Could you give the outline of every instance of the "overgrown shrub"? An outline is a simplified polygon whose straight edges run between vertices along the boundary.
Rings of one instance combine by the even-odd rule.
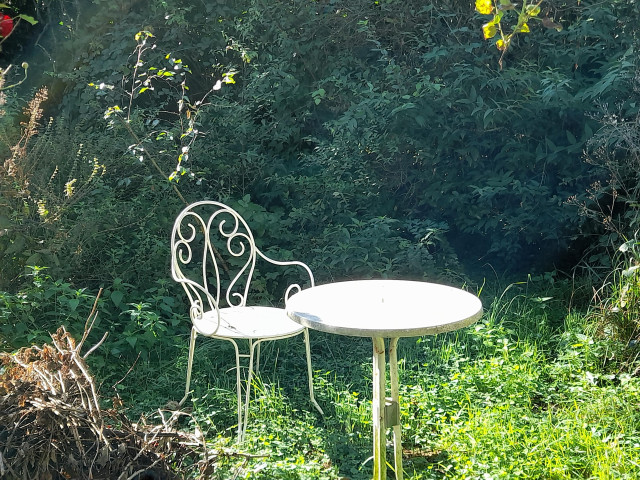
[[[4,278],[15,279],[26,263],[42,263],[54,276],[96,286],[117,279],[146,288],[166,273],[168,229],[173,218],[184,202],[210,198],[237,201],[245,197],[283,223],[276,242],[310,264],[332,265],[331,277],[386,275],[438,276],[458,256],[457,270],[471,270],[491,261],[497,270],[548,270],[593,228],[566,200],[573,196],[582,204],[588,185],[603,178],[601,171],[582,161],[582,152],[599,127],[593,116],[598,102],[611,104],[626,95],[625,75],[632,70],[630,49],[638,29],[633,2],[625,1],[603,5],[585,1],[572,6],[546,1],[543,14],[564,26],[563,30],[537,29],[512,41],[501,71],[496,64],[501,53],[478,38],[483,19],[464,3],[376,2],[221,2],[199,6],[179,1],[137,3],[124,10],[114,3],[95,0],[90,14],[84,5],[63,5],[41,12],[41,22],[53,24],[53,15],[82,18],[64,37],[59,29],[46,30],[41,41],[50,41],[52,58],[65,57],[47,79],[52,93],[46,112],[56,117],[51,128],[71,129],[73,138],[48,135],[53,151],[84,153],[76,159],[96,160],[107,170],[85,195],[67,207],[53,234],[29,234],[35,244],[22,247],[15,233],[0,238],[11,257]],[[45,189],[47,176],[60,164],[60,182],[71,169],[71,161],[41,156],[43,177],[29,180]],[[0,217],[13,233],[19,225],[43,225],[32,207],[28,214],[14,206],[14,216]],[[108,123],[102,116],[114,104],[126,109],[125,122]],[[141,30],[154,34],[142,51],[134,36]],[[167,185],[167,177],[180,161],[179,184]],[[158,73],[179,72],[162,81],[145,82]],[[26,152],[32,164],[39,155],[35,146]],[[423,249],[425,236],[439,245]],[[440,225],[437,238],[430,234],[431,225]],[[225,77],[235,82],[216,86]]]

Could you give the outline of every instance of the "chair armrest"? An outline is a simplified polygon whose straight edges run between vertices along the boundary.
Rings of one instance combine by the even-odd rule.
[[[259,257],[268,262],[275,265],[282,266],[295,266],[300,267],[307,273],[311,287],[315,286],[315,280],[312,272],[309,266],[304,263],[300,261],[281,261],[273,259],[269,257],[257,249],[257,253]],[[299,283],[294,283],[289,285],[285,293],[284,297],[285,303],[292,294],[302,290],[302,288]]]

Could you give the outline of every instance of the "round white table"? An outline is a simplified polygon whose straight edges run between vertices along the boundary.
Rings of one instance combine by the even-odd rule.
[[[369,337],[373,339],[373,451],[373,480],[386,480],[386,428],[393,428],[393,434],[396,480],[403,480],[400,414],[398,399],[397,338],[443,333],[465,327],[473,323],[482,316],[482,304],[476,296],[460,289],[433,283],[395,280],[362,280],[331,283],[310,288],[294,294],[288,299],[286,307],[287,315],[295,321],[309,328],[330,333],[350,336]],[[390,376],[390,397],[386,398],[386,338],[389,338],[388,357]]]

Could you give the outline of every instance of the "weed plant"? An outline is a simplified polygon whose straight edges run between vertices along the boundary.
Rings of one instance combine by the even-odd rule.
[[[632,479],[640,477],[640,388],[636,347],[625,338],[603,334],[594,311],[567,309],[575,288],[568,283],[545,277],[510,286],[497,294],[485,288],[480,295],[486,308],[484,318],[464,330],[436,336],[400,339],[400,395],[405,477],[412,479],[476,478],[569,479],[577,478]],[[182,428],[199,429],[213,448],[223,452],[215,478],[366,479],[371,475],[371,340],[311,332],[317,397],[326,414],[320,417],[309,405],[304,344],[296,338],[264,345],[260,371],[255,380],[246,441],[235,444],[236,415],[233,349],[225,342],[206,340],[197,345],[190,403],[194,420]],[[173,404],[182,397],[187,361],[188,319],[182,315],[168,285],[161,283],[136,294],[122,282],[104,292],[99,304],[102,320],[95,326],[110,329],[111,335],[94,355],[93,367],[107,403],[116,393],[123,401],[124,413],[133,418]],[[64,322],[72,331],[80,329],[96,295],[48,277],[45,271],[35,270],[30,288],[16,294],[1,294],[2,348],[43,341],[49,329]]]
[[[498,295],[482,291],[486,313],[480,321],[464,330],[436,336],[401,339],[399,347],[401,388],[400,393],[405,478],[414,479],[634,479],[640,477],[640,381],[617,352],[630,347],[612,338],[602,337],[594,327],[592,313],[567,309],[572,285],[564,282],[528,282],[513,285]],[[311,332],[317,398],[326,413],[322,417],[309,406],[303,342],[290,339],[263,347],[260,373],[254,383],[247,436],[243,444],[235,444],[236,412],[232,348],[221,341],[204,341],[197,345],[191,405],[194,421],[183,428],[198,428],[213,448],[224,452],[214,478],[291,479],[368,479],[371,474],[371,346],[369,340]],[[132,417],[178,401],[183,393],[188,340],[186,331],[173,339],[175,348],[163,352],[171,357],[140,360],[116,386]],[[104,381],[103,390],[112,386]]]

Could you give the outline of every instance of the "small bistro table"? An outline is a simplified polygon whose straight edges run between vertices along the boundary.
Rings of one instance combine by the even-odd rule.
[[[400,414],[398,399],[398,378],[397,345],[399,338],[442,333],[465,327],[473,323],[482,316],[482,304],[476,296],[460,289],[433,283],[397,280],[360,280],[331,283],[303,290],[289,297],[286,307],[287,315],[295,321],[309,328],[324,332],[348,336],[371,337],[373,341],[373,476],[374,480],[385,480],[387,471],[386,458],[386,428],[393,428],[393,437],[396,480],[403,480]],[[386,397],[386,376],[385,341],[389,338],[388,359],[390,375],[390,398]]]

